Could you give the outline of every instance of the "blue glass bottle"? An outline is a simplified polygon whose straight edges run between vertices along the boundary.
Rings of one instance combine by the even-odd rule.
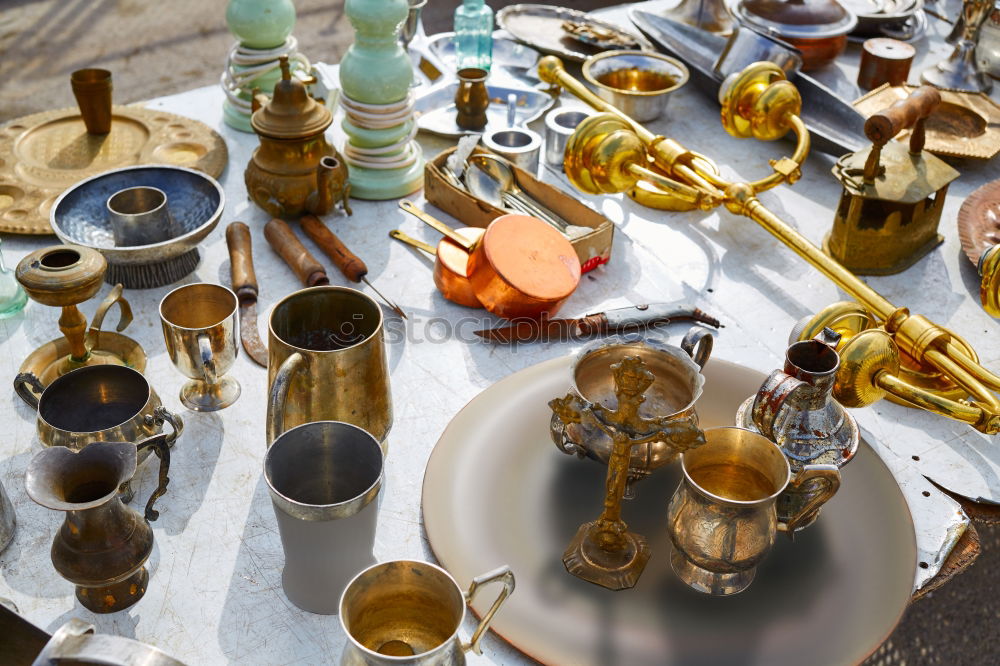
[[[493,10],[481,0],[463,0],[462,4],[456,8],[454,15],[455,47],[458,70],[469,68],[477,68],[489,71],[492,61]]]

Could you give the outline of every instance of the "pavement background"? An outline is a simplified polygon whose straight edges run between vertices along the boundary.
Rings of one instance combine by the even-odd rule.
[[[71,71],[85,67],[102,67],[114,72],[115,103],[130,103],[218,82],[232,38],[224,23],[225,0],[0,0],[0,123],[22,115],[75,104],[68,81]],[[971,665],[1000,663],[1000,590],[991,574],[1000,568],[1000,526],[977,523],[984,552],[970,570],[911,606],[893,635],[867,663],[880,666],[904,666],[930,664]],[[344,14],[344,0],[295,0],[298,18],[295,32],[302,51],[313,61],[337,62],[353,41],[353,31]],[[422,14],[427,35],[450,30],[457,0],[429,0]],[[611,0],[566,0],[540,4],[561,4],[585,11],[618,3]],[[488,0],[494,10],[515,2]],[[809,664],[809,655],[803,655],[803,664]]]

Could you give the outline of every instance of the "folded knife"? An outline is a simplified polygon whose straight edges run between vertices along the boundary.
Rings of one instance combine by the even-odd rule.
[[[474,332],[487,341],[502,343],[557,340],[641,331],[657,325],[683,321],[694,321],[718,328],[722,326],[717,319],[692,306],[662,303],[631,306],[588,315],[578,319],[544,319],[540,321],[519,320],[507,326]]]

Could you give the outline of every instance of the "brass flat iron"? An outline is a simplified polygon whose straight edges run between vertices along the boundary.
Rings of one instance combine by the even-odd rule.
[[[885,110],[869,117],[865,124],[865,135],[874,143],[871,147],[845,155],[838,160],[832,171],[843,187],[832,230],[824,242],[824,250],[844,266],[857,274],[876,275],[898,273],[911,266],[943,241],[937,231],[949,184],[960,174],[942,160],[924,150],[926,119],[940,103],[940,94],[932,86],[923,86]],[[892,139],[900,132],[913,127],[908,147]]]
[[[783,71],[771,63],[759,62],[729,76],[720,91],[722,125],[732,136],[774,140],[793,130],[797,143],[792,156],[770,161],[772,174],[753,182],[731,182],[722,178],[716,165],[707,157],[689,150],[676,141],[653,133],[595,95],[565,71],[559,58],[548,56],[539,60],[538,71],[542,81],[560,86],[600,112],[580,124],[567,143],[564,166],[568,178],[579,189],[592,194],[625,192],[641,181],[680,204],[707,210],[722,204],[732,213],[753,219],[859,302],[833,305],[800,326],[801,339],[809,339],[828,326],[842,336],[837,349],[846,370],[834,387],[834,396],[847,407],[864,406],[888,394],[904,404],[928,410],[968,424],[987,434],[1000,433],[1000,377],[982,366],[974,350],[955,333],[890,302],[772,212],[756,196],[782,183],[793,183],[800,178],[800,166],[809,152],[810,135],[800,116],[801,99],[795,86],[787,80]],[[859,365],[846,362],[845,353],[849,347],[853,357],[865,360]],[[870,328],[881,332],[876,335],[859,335]],[[848,400],[852,393],[859,398],[852,405]]]

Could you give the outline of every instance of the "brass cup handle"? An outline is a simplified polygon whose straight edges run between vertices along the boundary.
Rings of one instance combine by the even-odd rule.
[[[37,410],[39,405],[39,398],[46,388],[32,372],[25,372],[17,374],[13,382],[13,387],[17,395],[32,409]]]
[[[266,443],[268,448],[284,430],[284,411],[288,393],[293,377],[300,369],[304,369],[307,363],[305,357],[297,352],[286,358],[279,368],[274,378],[269,392],[267,408]]]
[[[514,574],[508,565],[504,565],[474,578],[465,596],[466,603],[471,603],[480,588],[494,582],[501,582],[504,587],[488,611],[484,614],[469,643],[462,646],[463,650],[472,650],[477,654],[482,655],[480,644],[483,636],[486,632],[495,614],[514,590],[515,586]]]
[[[680,346],[694,361],[702,370],[711,355],[714,345],[714,338],[710,331],[701,327],[692,327],[685,335],[681,342]]]
[[[169,482],[168,476],[170,461],[170,453],[167,441],[168,435],[162,433],[136,443],[137,453],[147,448],[151,448],[160,461],[157,487],[150,496],[145,507],[144,515],[147,522],[154,522],[159,516],[159,512],[153,508],[155,501],[165,493]]]
[[[831,499],[838,490],[841,484],[841,475],[837,466],[830,464],[814,464],[805,466],[793,478],[789,484],[792,489],[812,480],[819,479],[825,487],[799,510],[800,511],[787,521],[786,526],[787,533],[790,538],[794,538],[794,532],[802,522],[821,506]]]
[[[778,414],[786,401],[807,383],[793,377],[780,370],[775,370],[769,375],[756,394],[752,407],[752,413],[753,423],[764,437],[774,441],[774,424]]]
[[[200,334],[197,338],[199,348],[201,365],[206,381],[210,384],[215,384],[218,380],[218,375],[213,350],[207,334]]]
[[[133,315],[130,305],[123,295],[123,285],[119,283],[115,285],[96,310],[87,334],[86,342],[88,350],[93,348],[97,344],[105,316],[112,306],[118,304],[120,311],[120,318],[115,330],[120,332],[129,326],[133,319]]]
[[[145,416],[145,420],[147,425],[159,427],[166,423],[170,425],[173,431],[166,436],[166,442],[168,447],[173,447],[178,437],[182,434],[184,427],[182,419],[179,416],[172,413],[163,406],[155,407],[153,414]]]

